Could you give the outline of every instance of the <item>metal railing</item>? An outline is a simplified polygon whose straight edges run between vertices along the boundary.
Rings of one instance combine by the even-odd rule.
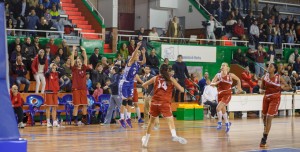
[[[282,6],[289,6],[300,7],[299,2],[298,4],[287,2],[279,2],[267,0],[268,1],[264,0],[260,0],[259,3],[262,3],[275,4]]]
[[[282,48],[288,48],[292,49],[292,46],[299,46],[300,48],[300,44],[294,43],[282,43]]]
[[[244,43],[246,47],[247,46],[248,46],[249,41],[232,40],[219,40],[215,39],[217,40],[207,39],[202,39],[186,38],[179,38],[165,37],[149,36],[143,36],[144,39],[145,37],[148,41],[150,37],[157,38],[159,38],[161,40],[170,40],[168,41],[175,40],[184,41],[184,43],[188,42],[193,43],[199,43],[200,41],[211,42],[231,42],[235,45],[233,46],[237,46],[237,43]],[[139,36],[137,35],[132,35],[118,34],[118,40],[124,40],[121,38],[127,38],[129,42],[132,38],[136,38]]]
[[[205,7],[202,5],[201,4],[199,1],[200,0],[196,0],[197,3],[200,9],[201,7],[207,14],[212,15],[212,14],[208,12],[210,11],[207,11]],[[219,21],[218,22],[214,16],[213,15],[213,20],[217,23],[217,27],[223,28],[221,29],[224,30],[222,29],[226,27],[222,26],[222,25]]]
[[[84,32],[80,32],[79,35],[80,38],[83,38],[84,35],[95,35],[99,36],[99,39],[102,39],[103,37],[103,33],[94,33]]]
[[[93,4],[93,3],[89,1],[91,0],[84,0],[86,1],[89,6],[90,4],[90,6],[92,9],[92,11],[96,11],[98,16],[101,18],[102,22],[102,24],[106,23],[104,22],[104,18],[101,14]]]
[[[26,32],[27,34],[32,33],[46,33],[46,37],[48,37],[48,33],[57,33],[61,35],[63,39],[64,35],[64,31],[51,31],[41,30],[37,30],[23,29],[5,29],[8,31],[15,31],[13,32],[17,31],[22,32]]]
[[[135,33],[135,31],[127,30],[118,30],[118,33],[122,33],[120,32],[125,33]]]

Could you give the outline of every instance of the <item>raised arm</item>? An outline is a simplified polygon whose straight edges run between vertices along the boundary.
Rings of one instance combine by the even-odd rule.
[[[216,74],[212,81],[210,85],[213,86],[217,86],[220,82],[217,76]]]
[[[287,91],[292,90],[292,87],[286,83],[286,81],[282,78],[284,77],[280,77],[281,86],[282,90]]]
[[[87,56],[86,51],[82,46],[80,47],[82,51],[82,55],[84,59],[83,64],[87,66]]]
[[[142,43],[140,41],[139,43],[138,41],[137,46],[135,50],[132,54],[132,56],[129,61],[128,64],[129,68],[135,61],[135,57],[136,59],[139,54],[138,51],[139,53],[139,49]]]
[[[155,82],[156,76],[154,77],[142,84],[143,89],[144,88],[147,88],[149,84],[150,85],[153,84]]]
[[[235,74],[231,73],[230,72],[231,77],[235,80],[237,81],[237,85],[238,93],[242,92],[243,91],[241,85],[241,81],[240,80]]]
[[[71,67],[73,67],[75,63],[74,60],[74,52],[75,52],[77,48],[74,44],[73,49],[71,53],[70,59],[71,63]]]
[[[146,62],[146,54],[145,56],[146,52],[146,49],[144,47],[141,52],[142,52],[143,58],[142,62],[140,62],[140,65],[144,65]]]
[[[179,84],[178,83],[172,76],[171,78],[170,78],[172,82],[176,89],[180,91],[180,92],[184,92],[184,88]]]
[[[138,82],[142,84],[144,83],[140,77],[140,76],[136,74],[136,76],[135,77]]]

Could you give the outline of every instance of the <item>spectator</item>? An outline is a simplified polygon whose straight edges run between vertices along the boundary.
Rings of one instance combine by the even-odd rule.
[[[149,33],[149,40],[152,41],[159,41],[160,39],[155,27],[152,27],[152,29]]]
[[[299,74],[295,71],[293,71],[292,74],[292,76],[290,77],[292,85],[292,86],[294,89],[295,90],[300,90],[300,79]]]
[[[250,27],[254,20],[253,13],[252,12],[248,12],[250,13],[245,17],[244,22],[244,26],[249,29],[247,30],[250,31]]]
[[[216,41],[215,42],[216,38],[214,33],[216,25],[214,19],[213,21],[213,17],[214,16],[210,15],[210,19],[207,24],[206,30],[207,34],[206,32],[207,36],[207,39],[209,39],[213,40],[213,44],[215,45]]]
[[[292,84],[289,74],[288,76],[288,71],[284,71],[284,75],[282,75],[283,78],[288,85],[292,88]]]
[[[293,70],[297,72],[297,74],[300,74],[300,57],[297,57],[296,61],[293,65]]]
[[[223,21],[223,10],[224,12],[223,7],[223,2],[220,0],[216,0],[215,3],[215,9],[218,16],[218,21],[221,22]]]
[[[47,61],[48,65],[53,61],[51,60],[55,57],[54,56],[50,54],[50,47],[48,46],[46,46],[45,50],[45,54]]]
[[[299,57],[298,51],[296,48],[293,53],[289,56],[288,62],[291,64],[294,64],[295,63],[297,58]]]
[[[249,11],[249,3],[250,5],[249,0],[243,0],[243,12],[245,15],[248,11],[248,13],[252,11]]]
[[[208,80],[210,83],[209,77],[209,73],[207,72],[205,72],[204,77],[198,82],[199,90],[200,88],[199,92],[200,90],[200,95],[202,95],[204,91],[205,86],[209,84],[207,84]]]
[[[42,49],[41,49],[34,59],[32,63],[32,64],[31,68],[34,75],[34,77],[36,81],[36,86],[35,93],[39,93],[40,83],[42,83],[41,93],[44,93],[46,84],[45,75],[45,74],[48,69],[48,65],[44,50]]]
[[[198,90],[198,88],[194,85],[198,83],[198,81],[193,73],[192,75],[191,73],[190,78],[191,79],[185,79],[185,84],[186,88],[189,92],[189,94],[187,94],[189,102],[190,101],[191,101],[198,100],[196,99],[191,96],[195,96],[199,95]]]
[[[99,53],[100,49],[98,48],[94,48],[94,53],[90,56],[89,61],[90,65],[91,63],[94,69],[98,63],[101,59],[102,58],[100,54]]]
[[[40,6],[35,8],[36,14],[39,18],[44,17],[45,13],[45,9],[43,4],[39,4],[39,5]]]
[[[146,62],[147,60],[147,65],[149,65],[151,69],[151,74],[153,75],[157,75],[159,72],[159,60],[157,56],[156,57],[156,53],[155,50],[152,50],[150,55],[147,59]]]
[[[289,24],[286,24],[286,42],[289,43],[294,43],[296,39],[297,42],[297,38],[296,34],[293,23],[290,29],[289,26]]]
[[[265,24],[265,19],[263,14],[261,13],[259,17],[258,16],[257,21],[258,25]]]
[[[264,60],[267,56],[267,55],[262,46],[260,45],[258,46],[258,50],[254,53],[256,61],[255,59],[255,72],[256,76],[260,78],[260,77],[264,75],[264,73],[265,65]]]
[[[39,19],[37,15],[36,17],[35,10],[33,9],[32,8],[30,16],[27,17],[27,20],[26,25],[27,29],[32,30],[36,30],[36,28],[35,28],[38,24],[39,23]],[[31,35],[35,36],[36,34],[36,32],[29,32],[29,35]]]
[[[65,57],[64,54],[63,49],[61,48],[59,48],[56,55],[60,58],[60,65],[63,65],[67,59],[69,57]]]
[[[279,11],[276,9],[276,5],[274,4],[270,11],[270,15],[273,16],[275,16],[277,19],[279,15]]]
[[[44,18],[45,18],[47,22],[51,22],[52,24],[52,19],[51,21],[52,17],[50,13],[50,9],[46,9],[44,14]]]
[[[213,0],[208,0],[208,1],[205,6],[205,7],[210,14],[211,15],[213,15],[214,17],[215,13],[215,5]]]
[[[103,65],[100,63],[98,63],[95,68],[95,70],[92,70],[91,76],[92,76],[91,78],[94,89],[95,88],[97,83],[100,82],[101,86],[105,86],[105,82],[108,77],[103,71]]]
[[[249,0],[251,1],[250,8],[250,12],[253,12],[254,4],[255,6],[255,10],[257,16],[258,11],[258,7],[259,1],[257,0]]]
[[[240,38],[238,39],[244,40],[245,39],[244,24],[243,26],[242,21],[243,20],[239,19],[237,25],[236,23],[233,27],[233,34],[238,37]]]
[[[8,47],[8,52],[10,58],[12,52],[16,49],[16,46],[19,45],[21,46],[20,39],[18,36],[16,39],[15,37],[15,42],[10,44]]]
[[[185,88],[185,85],[184,80],[187,78],[189,78],[189,75],[188,70],[185,63],[181,60],[183,59],[182,55],[178,55],[177,58],[176,62],[172,65],[174,66],[172,67],[175,72],[174,78],[176,79],[181,86]],[[176,89],[175,96],[175,102],[184,102],[184,93],[180,93],[180,100],[178,99],[179,93],[178,89],[177,91]]]
[[[40,22],[37,26],[37,30],[42,30],[46,32],[38,32],[37,35],[43,37],[47,37],[47,32],[45,31],[50,31],[50,30],[52,26],[52,22],[47,23],[49,22],[43,17],[42,16]]]
[[[27,71],[26,67],[23,63],[22,60],[22,56],[20,55],[15,59],[17,59],[15,63],[13,64],[12,69],[13,73],[16,77],[16,83],[18,88],[20,88],[20,84],[25,84],[25,88],[24,88],[23,92],[27,93],[28,92],[29,84],[30,86],[30,81],[27,79],[26,78]]]
[[[16,114],[18,123],[18,128],[24,128],[25,126],[25,124],[23,124],[23,111],[22,107],[23,103],[20,93],[18,91],[18,87],[15,85],[13,85],[10,91],[10,97],[13,109],[14,109],[14,113]]]
[[[69,82],[71,83],[67,83],[66,81],[68,77],[69,80],[73,80],[72,79],[72,75],[71,64],[71,60],[69,57],[66,62],[63,66],[64,74],[62,77],[64,79],[64,83],[65,84],[61,85],[61,89],[64,89],[64,86],[67,92],[71,91],[71,87],[72,85],[71,81]]]
[[[145,35],[145,31],[144,27],[141,27],[139,31],[138,30],[137,35],[141,35],[145,36],[146,34]]]
[[[17,58],[17,56],[21,56],[21,48],[20,44],[17,44],[15,49],[11,54],[10,62],[13,64],[16,62]]]
[[[23,62],[27,69],[31,69],[31,65],[32,61],[37,53],[36,54],[34,46],[31,45],[31,39],[30,37],[26,37],[25,39],[25,43],[23,44],[21,48],[22,48],[22,49],[21,53],[23,58]]]
[[[30,9],[34,9],[38,7],[39,1],[40,0],[28,0],[29,7]]]
[[[66,40],[64,39],[63,38],[62,42],[58,47],[62,49],[63,49],[63,55],[66,60],[71,54],[71,51],[69,46],[68,45]]]
[[[165,64],[169,65],[169,59],[167,58],[165,58],[163,64]]]
[[[98,100],[99,96],[103,94],[103,89],[101,87],[101,83],[99,82],[97,83],[96,84],[96,89],[94,91],[93,96],[95,99],[95,100],[99,102]]]
[[[130,45],[128,47],[129,56],[132,56],[132,54],[135,50],[136,46],[135,48],[135,40],[133,39],[130,40]]]
[[[60,67],[64,64],[61,60],[59,55],[56,55],[52,62],[53,63],[55,63],[57,67]]]
[[[259,31],[260,35],[259,33],[259,39],[260,41],[265,42],[267,39],[267,30],[264,26],[264,24],[260,24],[262,25],[259,25]]]
[[[128,58],[129,52],[128,51],[127,44],[125,43],[123,43],[121,48],[120,49],[119,54],[121,54],[124,59],[127,60]]]
[[[109,68],[109,63],[107,62],[107,58],[106,57],[102,57],[101,59],[101,63],[103,67],[103,71],[106,72],[107,72],[107,71]],[[107,75],[109,74],[107,73],[106,73]],[[109,71],[108,70],[108,72],[109,72]]]
[[[250,33],[255,43],[255,47],[257,48],[258,47],[259,39],[259,33],[260,35],[259,30],[259,29],[257,25],[257,21],[254,21],[250,28]]]
[[[92,82],[90,78],[90,73],[86,73],[86,81],[87,91],[87,95],[90,95],[93,91],[94,90],[92,84]]]
[[[276,35],[272,33],[275,32],[275,27],[274,30],[272,24],[268,24],[267,28],[266,29],[266,34],[268,38],[267,39],[268,42],[272,42],[272,38],[273,40],[275,36]],[[276,32],[278,32],[277,30]]]
[[[275,63],[276,59],[276,55],[273,45],[271,45],[270,44],[269,49],[267,53],[267,56],[269,63]]]
[[[168,36],[174,38],[178,38],[180,29],[180,24],[178,22],[178,18],[179,17],[175,16],[172,18],[174,19],[169,21],[168,30]],[[174,42],[174,40],[171,41]]]
[[[233,63],[238,63],[236,64],[244,65],[243,61],[244,63],[244,55],[241,50],[240,47],[234,55],[233,58]]]
[[[230,15],[228,21],[226,22],[226,26],[231,26],[231,27],[238,22],[232,17],[234,16]],[[231,31],[230,30],[230,32],[231,32]]]
[[[283,63],[280,63],[278,66],[277,74],[278,73],[280,75],[284,75],[284,68],[285,70]]]
[[[242,88],[245,89],[245,88],[249,88],[249,91],[246,92],[251,93],[253,92],[252,90],[257,84],[258,83],[252,80],[255,79],[252,74],[251,74],[248,66],[246,67],[244,72],[242,72],[241,79]]]
[[[103,94],[111,94],[110,91],[109,84],[110,86],[111,82],[110,79],[106,79],[105,84],[105,86],[103,88]]]
[[[205,105],[209,105],[210,107],[210,115],[213,119],[216,118],[216,108],[218,104],[217,98],[218,94],[217,88],[213,86],[210,85],[210,81],[209,78],[206,82],[207,85],[204,88],[202,96],[201,95],[202,103]]]
[[[262,10],[262,14],[264,18],[264,19],[268,19],[270,14],[270,9],[268,5],[268,2],[267,4],[266,2],[265,7],[264,6]]]
[[[279,24],[276,24],[274,28],[273,29],[273,33],[272,31],[273,37],[273,41],[276,48],[281,48],[282,41],[282,37],[285,35],[282,35],[281,29],[279,28]]]
[[[123,59],[121,54],[119,54],[118,53],[117,58],[114,63],[114,66],[118,67],[120,69],[123,67],[125,67],[125,64],[124,59]]]
[[[42,47],[39,42],[40,38],[37,36],[35,36],[33,40],[32,47],[33,45],[34,51],[34,52],[38,52]],[[36,54],[35,53],[35,55],[36,55]]]
[[[50,0],[44,0],[43,3],[45,9],[51,9],[51,5],[52,7]],[[41,3],[41,2],[40,1],[40,3]]]
[[[51,38],[48,44],[46,44],[46,47],[50,47],[50,54],[53,56],[55,56],[58,50],[58,46],[54,44],[54,38]]]
[[[13,21],[10,17],[8,20],[7,18],[7,27],[6,25],[7,29],[15,29],[15,27],[13,23]],[[10,36],[15,36],[15,31],[13,30],[9,30],[8,32],[7,30],[7,35]]]
[[[291,76],[292,74],[293,69],[293,65],[289,63],[285,69],[285,71],[289,72],[288,73],[288,76]]]

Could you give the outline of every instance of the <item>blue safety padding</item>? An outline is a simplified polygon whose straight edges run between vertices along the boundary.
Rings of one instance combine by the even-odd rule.
[[[0,149],[1,147],[0,151],[3,152],[26,152],[27,150],[27,141],[25,140],[14,140],[10,141],[0,141]]]

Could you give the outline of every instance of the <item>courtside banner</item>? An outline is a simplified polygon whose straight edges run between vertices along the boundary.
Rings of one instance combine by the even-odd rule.
[[[176,61],[178,55],[182,55],[183,57],[183,61],[190,62],[216,62],[216,47],[198,46],[180,45],[167,45],[163,44],[162,46],[161,44],[161,57],[164,58],[168,58],[170,62],[171,61]]]

